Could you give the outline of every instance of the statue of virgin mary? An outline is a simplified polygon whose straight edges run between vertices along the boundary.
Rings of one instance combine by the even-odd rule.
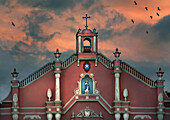
[[[90,87],[89,86],[88,82],[86,80],[85,85],[85,91],[84,89],[85,93],[85,94],[89,94]]]

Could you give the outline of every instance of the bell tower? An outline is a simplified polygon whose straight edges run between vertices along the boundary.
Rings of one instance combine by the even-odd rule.
[[[85,17],[82,18],[85,19],[86,19],[86,24],[85,29],[81,30],[80,27],[76,35],[76,53],[79,54],[97,53],[98,51],[98,33],[97,33],[95,28],[94,27],[93,31],[89,29],[88,28],[87,23],[87,19],[88,19],[92,18],[90,17],[91,16],[87,17],[87,13]]]

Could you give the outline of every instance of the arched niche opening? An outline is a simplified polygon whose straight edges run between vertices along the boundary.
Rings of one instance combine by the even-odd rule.
[[[93,81],[91,77],[88,76],[90,75],[85,75],[83,79],[82,77],[81,86],[81,94],[93,94]]]

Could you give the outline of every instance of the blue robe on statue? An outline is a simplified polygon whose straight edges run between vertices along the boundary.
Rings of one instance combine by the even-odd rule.
[[[85,83],[85,90],[84,88],[85,93],[89,93],[90,89],[90,87],[87,81]]]

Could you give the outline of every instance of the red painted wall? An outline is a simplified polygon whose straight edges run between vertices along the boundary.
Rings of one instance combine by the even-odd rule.
[[[120,79],[121,98],[121,100],[124,100],[123,96],[123,92],[124,88],[127,88],[128,90],[128,96],[127,100],[130,101],[130,106],[143,107],[153,107],[157,106],[157,92],[156,88],[151,88],[135,78],[127,73],[123,71],[122,71]]]
[[[87,73],[93,73],[94,75],[94,80],[97,81],[96,87],[100,92],[100,93],[104,98],[105,99],[112,105],[114,98],[114,75],[112,74],[112,70],[110,70],[108,69],[99,62],[98,63],[96,68],[94,62],[95,61],[90,61],[91,67],[91,68]],[[61,78],[61,95],[62,103],[63,105],[67,103],[71,98],[74,94],[74,90],[79,87],[77,82],[80,80],[80,74],[86,74],[83,68],[83,65],[85,61],[80,61],[80,66],[77,66],[77,62],[76,62],[70,66],[65,70],[62,71]]]
[[[48,88],[51,88],[52,90],[52,100],[54,100],[54,96],[55,90],[54,91],[55,82],[55,78],[53,72],[54,71],[52,71],[48,73],[35,81],[27,86],[23,88],[20,88],[19,92],[20,94],[20,98],[18,99],[20,99],[19,103],[21,107],[41,107],[45,106],[45,102],[48,101],[47,98],[47,92]]]

